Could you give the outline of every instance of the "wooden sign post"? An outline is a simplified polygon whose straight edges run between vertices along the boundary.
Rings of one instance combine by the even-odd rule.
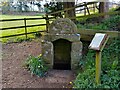
[[[90,49],[96,50],[96,73],[95,77],[97,85],[98,84],[100,84],[100,80],[101,68],[101,53],[104,47],[107,42],[109,37],[108,36],[107,34],[100,33],[96,33],[92,41],[89,46],[89,50]]]

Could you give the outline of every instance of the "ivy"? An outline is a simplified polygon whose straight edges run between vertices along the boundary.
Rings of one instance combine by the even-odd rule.
[[[89,50],[88,54],[85,56],[84,56],[82,61],[81,61],[80,62],[80,66],[82,62],[82,66],[84,69],[84,71],[79,73],[76,78],[74,82],[73,88],[77,88],[75,89],[82,88],[103,88],[116,89],[120,89],[120,67],[119,62],[118,55],[120,52],[120,40],[118,39],[113,39],[115,40],[111,40],[111,42],[107,43],[106,47],[105,48],[102,53],[102,67],[100,81],[101,79],[101,84],[97,85],[96,86],[95,79],[95,51],[91,50]]]

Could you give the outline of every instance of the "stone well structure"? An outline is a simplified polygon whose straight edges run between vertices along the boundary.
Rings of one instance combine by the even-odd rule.
[[[77,27],[70,19],[66,18],[59,18],[57,19],[51,23],[50,27],[49,28],[49,33],[43,36],[42,41],[42,54],[44,59],[51,68],[56,69],[74,70],[78,65],[78,63],[80,60],[82,53],[82,43],[80,41],[80,34],[75,33],[77,32]]]

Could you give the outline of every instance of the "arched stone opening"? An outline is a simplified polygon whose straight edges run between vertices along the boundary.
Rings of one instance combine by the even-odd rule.
[[[71,49],[72,43],[69,41],[65,39],[59,39],[55,41],[53,41],[53,54],[54,52],[53,56],[54,54],[53,61],[53,69],[66,70],[71,70]]]

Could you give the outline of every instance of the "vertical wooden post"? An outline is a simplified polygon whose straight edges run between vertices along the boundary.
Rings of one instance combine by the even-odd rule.
[[[86,3],[85,2],[85,6],[87,10],[88,14],[89,16],[90,14],[89,9]]]
[[[96,51],[96,78],[95,76],[97,85],[100,84],[100,80],[101,68],[101,51]]]
[[[86,7],[84,5],[84,16],[86,16]]]
[[[68,18],[68,14],[67,11],[64,11],[64,18]]]
[[[97,5],[93,4],[93,11],[95,14],[95,6]]]
[[[25,30],[26,40],[27,38],[27,29],[26,22],[26,18],[24,18],[24,20]]]
[[[49,23],[49,19],[47,13],[46,15],[46,30],[48,33]]]

